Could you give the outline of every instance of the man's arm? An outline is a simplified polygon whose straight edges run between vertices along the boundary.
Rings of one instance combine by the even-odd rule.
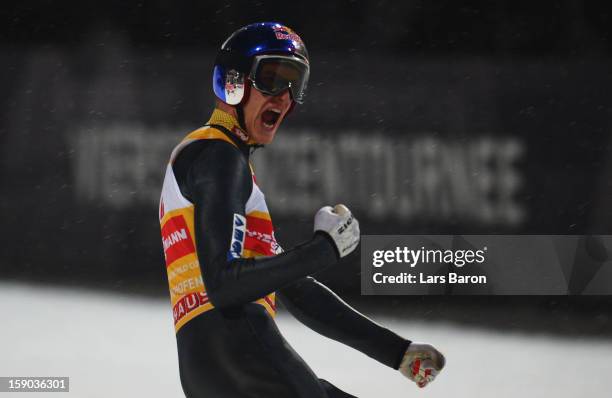
[[[182,159],[178,158],[176,163],[190,161],[184,177],[179,170],[177,177],[182,192],[194,205],[195,231],[197,252],[206,289],[212,304],[219,308],[242,305],[260,298],[307,275],[311,274],[337,262],[338,258],[334,245],[329,237],[319,233],[315,234],[312,239],[284,253],[274,256],[254,259],[234,258],[228,255],[231,246],[235,214],[244,218],[246,204],[252,189],[252,178],[246,158],[238,149],[223,141],[208,141],[199,147],[193,147],[198,153],[189,158],[189,153]],[[180,163],[175,170],[184,168]]]
[[[372,321],[355,310],[342,300],[329,289],[311,277],[305,277],[278,292],[279,299],[297,319],[313,330],[327,337],[347,345],[361,352],[394,369],[398,369],[405,353],[411,342]]]

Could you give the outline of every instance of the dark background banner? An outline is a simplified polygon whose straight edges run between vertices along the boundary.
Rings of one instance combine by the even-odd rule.
[[[259,20],[282,20],[295,29],[306,42],[311,55],[312,73],[306,105],[297,108],[280,130],[277,142],[253,155],[259,180],[266,194],[281,245],[288,248],[310,236],[312,216],[321,205],[343,201],[354,210],[366,234],[610,234],[612,229],[612,56],[610,6],[576,1],[514,2],[341,2],[327,5],[242,2],[228,3],[194,2],[99,3],[5,2],[0,42],[2,118],[0,122],[0,216],[3,223],[0,277],[165,294],[165,279],[157,213],[157,201],[168,153],[180,138],[206,121],[214,103],[210,83],[214,52],[226,36],[242,25]],[[357,255],[319,277],[347,296],[359,295],[359,260]],[[564,300],[563,307],[598,311],[610,301]],[[557,300],[520,301],[519,308],[557,308]],[[402,302],[367,298],[367,304],[382,310],[403,307]],[[461,303],[495,310],[518,301],[474,301]],[[441,315],[440,301],[426,301]]]

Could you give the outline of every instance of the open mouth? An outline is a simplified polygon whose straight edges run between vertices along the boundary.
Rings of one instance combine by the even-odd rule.
[[[270,128],[274,127],[274,126],[277,122],[279,119],[281,114],[280,110],[276,109],[268,109],[262,113],[262,121],[265,127]]]

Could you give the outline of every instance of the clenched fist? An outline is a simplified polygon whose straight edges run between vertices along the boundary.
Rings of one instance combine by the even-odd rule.
[[[432,382],[445,365],[445,356],[432,346],[428,344],[412,342],[406,351],[400,365],[399,370],[402,374],[417,384],[421,388]]]
[[[314,223],[314,232],[321,231],[327,233],[332,239],[341,258],[351,253],[358,245],[360,238],[359,224],[357,220],[346,206],[339,204],[333,207],[327,206],[322,208],[316,213]]]

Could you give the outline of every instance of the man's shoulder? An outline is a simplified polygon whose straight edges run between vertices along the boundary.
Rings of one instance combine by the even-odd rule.
[[[222,141],[227,143],[233,146],[238,147],[243,143],[239,141],[239,137],[223,126],[213,124],[204,126],[192,131],[185,137],[184,142],[196,141],[205,140],[218,141]]]
[[[217,179],[223,176],[242,175],[246,175],[250,174],[248,162],[238,148],[227,142],[222,140],[212,139],[199,139],[191,142],[180,151],[172,165],[174,175],[181,191],[186,198],[190,198],[192,189],[190,181],[194,179],[206,178],[207,179],[213,178]]]
[[[215,162],[225,163],[238,161],[243,158],[242,154],[238,148],[229,142],[219,139],[196,139],[184,146],[178,154],[174,163],[175,167],[182,164],[188,166],[197,161]]]

